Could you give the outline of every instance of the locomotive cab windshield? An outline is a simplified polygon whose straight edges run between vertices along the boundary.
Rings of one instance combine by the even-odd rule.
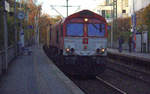
[[[67,30],[66,35],[69,36],[80,36],[80,37],[84,35],[84,32],[88,32],[88,37],[93,36],[100,37],[104,37],[105,33],[105,24],[89,23],[85,25],[81,23],[70,23],[68,24],[67,25]],[[84,28],[88,28],[86,29],[84,31]]]
[[[67,24],[67,36],[83,36],[83,24],[79,23],[71,23]]]
[[[95,36],[100,37],[104,37],[105,33],[105,24],[95,24],[91,23],[93,24],[88,24],[88,36]]]

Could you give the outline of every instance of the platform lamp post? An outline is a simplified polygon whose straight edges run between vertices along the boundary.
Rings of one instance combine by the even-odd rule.
[[[8,66],[8,37],[7,24],[7,12],[9,12],[9,3],[5,0],[3,0],[3,10],[4,8],[3,12],[4,14],[3,15],[4,29],[4,44],[5,56],[5,60],[4,67],[3,71],[6,72],[7,72]]]
[[[113,20],[112,25],[111,38],[111,48],[113,48],[113,44],[114,36],[114,32],[117,32],[118,31],[117,26],[117,0],[113,0]]]
[[[40,15],[41,7],[38,7],[39,13],[38,11],[37,18],[37,43],[39,48],[40,46],[40,36],[39,35],[40,33],[39,28],[40,30],[39,23],[40,17],[41,13]]]
[[[22,0],[20,0],[19,5],[21,10],[17,13],[17,17],[19,20],[19,26],[20,24],[19,28],[20,26],[19,39],[19,53],[22,54],[24,49],[24,33],[23,26],[23,22],[25,15],[23,10],[22,9],[23,5],[22,7]]]
[[[35,42],[38,48],[39,48],[40,45],[38,44],[40,44],[39,39],[40,41],[39,36],[39,24],[40,14],[41,16],[40,12],[38,12],[42,9],[40,8],[42,7],[38,8],[37,13],[34,18],[35,22]],[[39,11],[38,11],[38,10],[39,10]]]
[[[133,8],[132,21],[132,26],[133,24],[132,29],[133,31],[132,38],[134,42],[134,45],[136,45],[136,40],[134,39],[136,36],[136,18],[135,7],[134,0],[133,1]],[[134,49],[135,51],[135,48]]]
[[[19,55],[18,54],[18,47],[17,44],[18,46],[17,33],[17,27],[16,20],[17,16],[16,11],[16,0],[14,0],[14,23],[15,35],[15,56]]]
[[[37,16],[35,16],[34,19],[35,23],[34,21],[34,28],[35,32],[34,36],[35,48],[37,45]]]
[[[66,4],[67,12],[67,18],[68,16],[68,0],[66,0]]]

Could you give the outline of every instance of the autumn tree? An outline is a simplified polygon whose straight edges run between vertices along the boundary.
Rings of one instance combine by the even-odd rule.
[[[148,48],[149,46],[148,52],[150,52],[150,4],[144,9],[143,14],[144,18],[143,16],[144,20],[144,22],[147,26],[148,36]]]
[[[29,24],[30,25],[34,26],[35,22],[34,20],[35,16],[40,15],[41,11],[41,5],[36,5],[35,2],[37,0],[21,0],[21,2],[16,2],[16,8],[17,14],[19,11],[23,11],[25,14],[25,15],[29,14],[29,18],[28,16],[29,20],[27,22],[26,17],[26,15],[24,20],[22,20],[22,25],[24,29],[25,35],[25,40],[27,39],[29,31],[31,31],[28,28]],[[14,43],[14,39],[15,41],[14,36],[15,36],[14,33],[14,25],[15,27],[14,21],[14,17],[17,17],[15,16],[14,15],[14,5],[15,1],[14,3],[15,0],[7,0],[9,3],[10,7],[10,11],[11,12],[7,13],[7,24],[8,30],[7,28],[8,32],[8,45],[13,45]],[[3,30],[4,32],[3,27],[4,27],[3,24],[3,7],[2,7],[3,5],[2,0],[0,0],[0,48],[2,48],[3,44]],[[15,19],[17,20],[17,25],[16,23],[18,34],[18,41],[19,39],[20,23],[19,19]],[[21,4],[21,8],[20,6]]]
[[[30,1],[29,3],[28,1],[28,5],[27,5],[29,9],[29,16],[28,14],[29,18],[29,24],[34,25],[35,21],[35,17],[39,16],[41,13],[41,5],[37,5],[31,0]]]
[[[129,16],[128,18],[119,18],[117,19],[118,29],[119,32],[129,32],[130,30],[131,25]]]
[[[143,14],[143,18],[142,16],[144,23],[145,24],[150,28],[150,4],[144,9]],[[150,30],[150,29],[149,28],[149,30]]]
[[[40,17],[39,24],[40,30],[39,28],[40,34],[40,42],[42,43],[46,43],[47,37],[47,33],[49,30],[49,26],[51,23],[51,19],[49,15],[45,14],[44,14]]]
[[[59,16],[53,17],[51,17],[51,24],[55,24],[56,23],[60,20],[62,19],[62,17],[58,15]]]
[[[25,40],[27,42],[33,42],[34,41],[35,31],[36,23],[35,25],[36,22],[34,21],[40,18],[41,10],[41,5],[36,5],[35,2],[36,4],[35,0],[28,0],[28,2],[24,2],[23,5],[24,3],[24,11],[28,17],[27,16],[27,20],[25,19],[23,24],[24,26]],[[30,28],[31,27],[33,28]]]
[[[137,17],[136,15],[137,19],[136,17],[137,20],[137,22],[136,25],[137,23],[137,28],[138,32],[147,31],[148,31],[148,48],[150,45],[150,3],[147,7],[143,8],[140,10],[136,12]],[[149,51],[150,53],[150,49],[149,47]]]
[[[14,36],[15,38],[14,33],[14,10],[13,12],[14,8],[14,0],[9,0],[8,2],[10,6],[10,12],[7,12],[7,20],[6,18],[7,22],[7,26],[8,30],[7,28],[8,36],[8,46],[15,44],[14,43]],[[0,0],[0,48],[2,48],[4,44],[4,37],[3,39],[4,35],[3,32],[4,34],[4,25],[3,20],[4,22],[3,16],[3,12],[4,8],[3,10],[3,4],[2,0]],[[17,3],[17,7],[19,4],[17,1]],[[17,8],[18,11],[18,7]]]
[[[125,17],[127,18],[118,18],[117,21],[117,31],[113,31],[113,37],[114,41],[117,41],[119,36],[123,36],[124,40],[127,41],[126,39],[128,39],[130,33],[131,25],[131,18],[129,17]],[[111,33],[112,32],[107,33],[109,34],[109,36],[108,40],[110,41]],[[109,23],[112,24],[112,23],[113,22]],[[115,19],[114,21],[116,21]]]

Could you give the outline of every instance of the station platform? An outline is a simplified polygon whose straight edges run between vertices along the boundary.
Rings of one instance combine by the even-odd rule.
[[[75,84],[60,71],[46,55],[41,47],[40,48],[32,47],[30,48],[32,51],[31,55],[27,55],[19,56],[16,60],[12,62],[9,66],[8,72],[1,77],[0,80],[0,94],[84,94]]]
[[[126,50],[124,50],[121,52],[117,51],[119,50],[117,49],[108,48],[108,50],[107,48],[108,54],[112,54],[125,57],[134,59],[143,61],[148,62],[150,62],[150,53],[140,53],[134,52],[130,52]]]

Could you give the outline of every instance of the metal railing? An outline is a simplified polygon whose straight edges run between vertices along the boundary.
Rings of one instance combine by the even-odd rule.
[[[6,66],[5,61],[5,51],[3,50],[4,51],[0,51],[0,76],[2,74],[2,70],[5,70],[6,67],[5,64]],[[8,65],[15,57],[15,47],[14,46],[10,46],[8,49]]]
[[[111,47],[111,43],[109,41],[108,44],[108,48],[118,49],[119,47],[119,45],[117,41],[115,42],[113,42],[113,47]],[[123,50],[128,50],[129,48],[128,43],[126,41],[125,44],[124,42],[122,46]]]
[[[136,49],[135,49],[137,53],[149,53],[148,50],[148,46],[146,45],[141,44],[143,45],[141,46],[136,45]],[[111,48],[111,44],[112,43],[108,42],[107,46],[108,44],[108,48],[117,49],[119,48],[119,44],[116,40],[114,43],[113,41],[113,46]],[[128,52],[129,48],[129,44],[126,42],[122,44],[122,50],[127,50]],[[149,46],[149,48],[150,48],[150,47]]]

